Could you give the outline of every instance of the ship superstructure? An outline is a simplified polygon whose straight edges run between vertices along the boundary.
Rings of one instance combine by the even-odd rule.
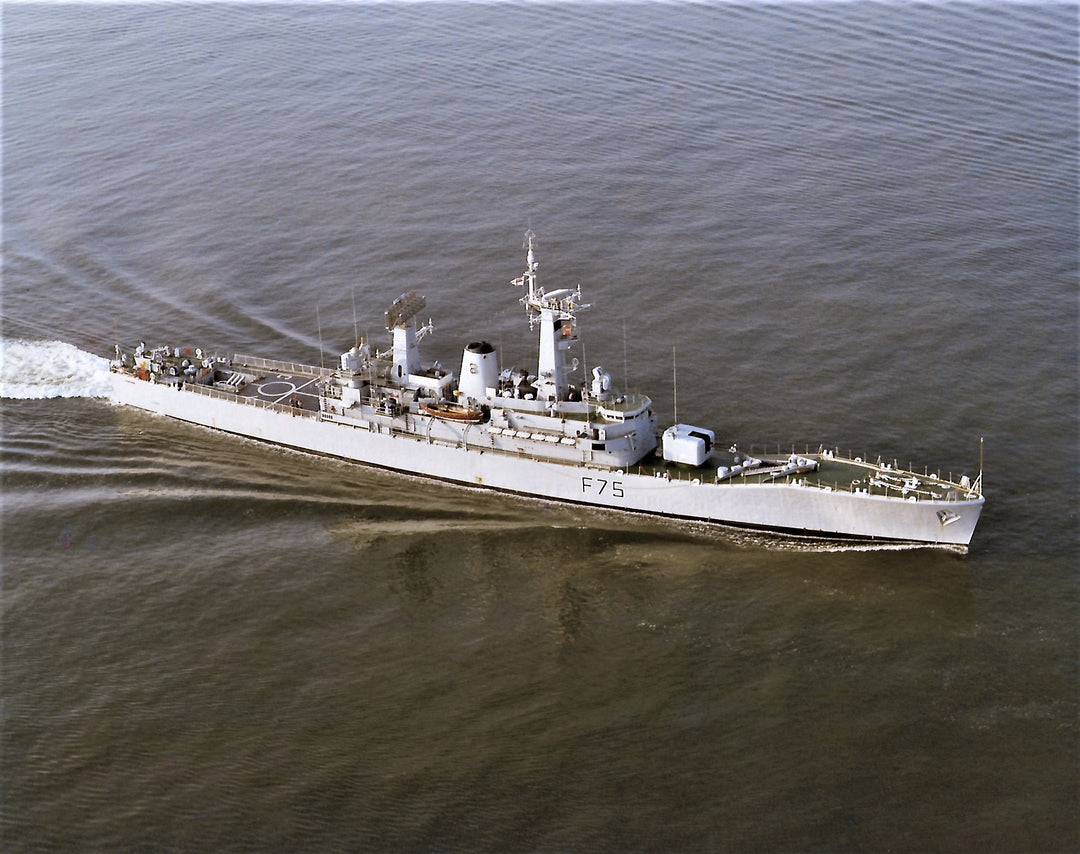
[[[600,365],[586,370],[572,350],[578,341],[578,313],[589,308],[578,288],[546,291],[540,284],[536,236],[529,230],[525,238],[526,270],[511,283],[523,291],[521,301],[538,342],[536,371],[500,366],[495,346],[477,339],[463,348],[458,377],[437,363],[423,365],[418,347],[434,325],[417,326],[417,318],[427,299],[411,290],[394,301],[383,317],[392,342],[383,352],[357,340],[332,370],[245,355],[211,356],[198,349],[138,346],[129,353],[118,346],[112,372],[115,400],[190,422],[287,446],[424,476],[547,499],[813,536],[862,538],[965,548],[982,509],[981,476],[956,480],[901,469],[896,463],[847,458],[825,448],[743,453],[707,428],[677,423],[660,432],[650,398],[614,389],[611,377]]]

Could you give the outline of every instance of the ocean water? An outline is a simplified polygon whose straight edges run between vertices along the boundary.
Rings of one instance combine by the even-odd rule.
[[[3,263],[0,386],[2,501],[2,850],[7,851],[1078,851],[1078,430],[1077,7],[1073,4],[580,3],[3,5]],[[679,420],[713,427],[723,442],[827,445],[974,476],[984,437],[986,509],[966,557],[926,550],[806,547],[781,539],[504,498],[296,454],[112,406],[98,396],[113,341],[176,342],[311,362],[333,358],[360,333],[381,341],[383,310],[405,289],[425,292],[435,327],[424,353],[454,367],[464,343],[486,337],[508,363],[529,366],[534,346],[510,280],[523,269],[522,231],[537,231],[545,284],[581,285],[593,307],[581,317],[583,363],[605,365],[619,386],[652,394],[663,422],[674,417],[673,360],[677,363]]]

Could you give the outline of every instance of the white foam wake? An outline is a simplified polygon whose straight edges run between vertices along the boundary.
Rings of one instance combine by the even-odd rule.
[[[37,399],[61,397],[108,397],[110,388],[108,359],[83,351],[72,345],[61,341],[0,340],[0,397],[15,399]]]

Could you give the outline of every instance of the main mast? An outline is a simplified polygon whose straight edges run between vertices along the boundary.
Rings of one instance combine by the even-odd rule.
[[[526,232],[523,248],[527,248],[527,267],[522,276],[512,281],[515,286],[527,287],[527,294],[520,300],[527,310],[531,330],[540,327],[537,378],[535,386],[539,400],[562,401],[567,399],[569,388],[567,353],[571,345],[578,340],[576,312],[590,306],[583,303],[580,284],[576,290],[560,289],[547,293],[538,284],[538,263],[535,250],[539,247],[535,234],[531,229]]]

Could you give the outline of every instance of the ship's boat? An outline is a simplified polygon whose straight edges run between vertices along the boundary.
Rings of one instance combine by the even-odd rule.
[[[422,411],[437,418],[464,423],[480,423],[484,417],[484,412],[481,408],[465,406],[448,402],[433,402],[421,404]]]

